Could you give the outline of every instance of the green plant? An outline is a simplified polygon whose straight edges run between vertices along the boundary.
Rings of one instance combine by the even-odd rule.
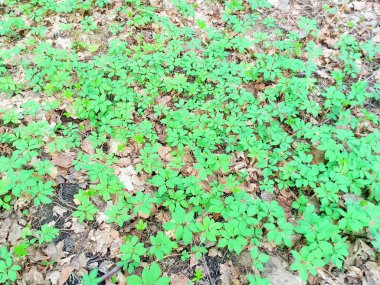
[[[136,275],[132,275],[127,277],[126,282],[127,280],[127,284],[134,285],[165,285],[170,283],[170,279],[168,277],[162,276],[161,275],[161,270],[158,264],[154,262],[149,266],[151,267],[145,267],[142,272],[141,277]]]
[[[45,224],[41,226],[41,229],[36,232],[38,239],[39,244],[46,243],[47,243],[53,240],[59,233],[59,229],[53,228],[55,227],[47,224]]]
[[[203,273],[201,269],[195,269],[194,273],[194,277],[193,277],[192,281],[196,282],[196,283],[202,280],[204,277]]]
[[[118,265],[123,266],[124,270],[128,268],[129,273],[133,271],[135,267],[140,265],[141,258],[147,251],[147,249],[145,248],[143,243],[139,243],[138,241],[138,237],[136,236],[128,236],[124,244],[120,247],[120,250],[122,254],[121,256],[121,260],[118,264]]]
[[[137,230],[142,231],[146,229],[147,227],[147,222],[144,222],[141,218],[136,225],[137,226],[135,226]]]
[[[191,211],[187,213],[186,212],[183,208],[179,207],[178,206],[174,212],[172,212],[172,221],[168,222],[163,225],[164,230],[174,231],[176,240],[183,240],[184,244],[190,244],[193,238],[193,234],[191,229],[190,229],[189,225],[194,223],[194,212]]]
[[[248,276],[247,274],[247,278],[248,280],[250,285],[267,285],[271,284],[268,282],[270,282],[268,278],[262,278],[259,276],[254,276],[249,274]]]
[[[21,267],[18,265],[13,264],[12,254],[9,252],[6,246],[2,246],[0,249],[0,282],[4,284],[12,284],[9,282],[15,282],[17,278],[17,271],[21,271]]]
[[[95,31],[97,28],[97,26],[93,20],[90,16],[86,16],[81,22],[82,28],[85,32]]]
[[[77,210],[72,213],[73,217],[78,218],[80,223],[87,219],[90,221],[94,220],[94,216],[98,211],[98,210],[91,202],[88,196],[86,195],[91,195],[89,191],[83,195],[77,194],[76,193],[75,198],[81,203],[77,208]]]
[[[295,270],[299,271],[300,278],[305,282],[308,278],[309,273],[315,276],[317,272],[316,271],[316,267],[321,267],[325,264],[324,263],[321,258],[321,254],[320,251],[309,251],[308,248],[304,247],[305,248],[302,248],[300,253],[296,252],[297,251],[292,251],[295,261],[290,267],[291,270]]]
[[[98,270],[96,269],[89,271],[89,274],[83,275],[82,278],[82,283],[85,285],[91,285],[100,283],[101,279],[102,278],[98,277]]]
[[[178,247],[177,243],[170,240],[164,233],[160,231],[155,235],[157,236],[152,236],[150,237],[151,245],[152,245],[149,250],[149,254],[155,255],[158,260],[162,260],[163,259],[165,255],[169,255],[172,251],[174,249]]]
[[[215,242],[220,234],[220,229],[221,229],[223,225],[221,223],[217,222],[216,223],[214,219],[210,219],[207,215],[203,220],[202,222],[196,222],[198,223],[190,225],[190,229],[194,232],[200,233],[200,238],[201,242],[205,242],[207,240],[213,242]]]
[[[2,119],[4,124],[10,124],[8,123],[14,124],[18,124],[21,117],[19,113],[14,109],[9,110],[11,111],[6,112],[5,111],[2,117]]]
[[[3,92],[9,96],[12,96],[18,93],[19,93],[20,86],[18,85],[16,81],[14,81],[12,77],[8,76],[0,76],[0,92]]]
[[[19,105],[17,98],[7,98],[7,110],[0,110],[0,208],[9,211],[20,210],[28,221],[30,206],[51,203],[57,190],[55,175],[65,170],[49,161],[54,158],[79,153],[67,170],[69,176],[85,178],[87,186],[75,195],[73,216],[81,222],[103,220],[120,232],[126,227],[132,231],[121,247],[119,265],[131,273],[144,262],[179,254],[184,261],[206,257],[211,246],[238,254],[245,250],[249,250],[255,269],[262,271],[269,256],[262,251],[262,247],[292,251],[292,270],[298,271],[303,280],[324,266],[343,270],[349,247],[359,239],[378,251],[380,247],[379,203],[380,199],[379,175],[375,170],[380,167],[378,119],[368,106],[375,103],[380,89],[374,77],[380,45],[355,36],[356,30],[343,25],[332,34],[338,36],[334,54],[323,54],[319,26],[321,17],[313,18],[300,17],[290,26],[286,19],[268,18],[270,5],[266,0],[202,1],[196,4],[181,0],[172,1],[179,14],[165,16],[147,1],[69,0],[62,1],[38,0],[29,1],[3,0],[4,11],[14,11],[0,19],[0,32],[6,46],[0,53],[0,92],[9,97],[14,95],[39,94],[35,98]],[[54,241],[58,231],[50,226],[35,230],[26,225],[21,240],[13,248],[13,254],[25,260],[27,268],[32,261],[27,255],[39,245]],[[143,276],[132,278],[130,282],[153,283],[151,269],[159,280],[162,272],[154,265],[143,269]],[[221,23],[208,14],[205,19],[197,17],[200,9],[214,9],[213,4],[221,8]],[[54,39],[44,24],[53,16],[70,24],[54,24]],[[327,17],[340,18],[336,5],[322,5]],[[269,284],[267,279],[250,275],[245,279],[251,284]],[[96,283],[97,273],[92,270],[84,279]],[[123,167],[134,167],[133,175],[124,175]],[[51,266],[53,260],[40,263],[38,267]],[[322,66],[318,63],[328,58],[329,63]],[[82,29],[80,37],[74,26]],[[149,233],[150,239],[142,238]]]
[[[6,179],[1,179],[0,182],[0,207],[6,210],[8,210],[11,208],[10,204],[11,198],[12,200],[12,195],[11,195],[9,190],[11,189],[9,181],[5,180]]]

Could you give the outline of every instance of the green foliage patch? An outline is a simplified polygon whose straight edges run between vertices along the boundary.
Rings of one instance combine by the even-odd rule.
[[[290,254],[292,262],[290,269],[298,272],[302,280],[317,274],[317,269],[328,265],[341,269],[349,253],[349,245],[360,237],[380,251],[380,157],[379,153],[380,135],[378,118],[365,108],[369,99],[378,100],[379,90],[360,76],[363,63],[373,62],[380,52],[380,47],[372,42],[359,42],[355,37],[343,34],[337,44],[337,68],[328,71],[333,81],[327,86],[320,83],[315,62],[324,54],[317,44],[320,32],[316,20],[301,17],[293,31],[279,30],[275,19],[267,17],[261,12],[271,6],[264,0],[224,1],[221,19],[224,28],[215,28],[199,18],[194,26],[186,25],[180,26],[140,1],[124,1],[116,11],[118,22],[107,23],[107,32],[116,35],[124,35],[107,41],[100,52],[91,48],[91,44],[78,41],[66,49],[60,49],[45,40],[41,22],[47,15],[78,13],[82,15],[76,24],[85,34],[94,35],[101,29],[90,15],[94,9],[108,9],[112,7],[111,1],[64,1],[36,0],[30,1],[4,0],[5,9],[21,11],[23,18],[12,13],[0,20],[0,35],[16,43],[10,50],[0,50],[0,91],[10,97],[28,90],[55,98],[42,103],[29,101],[17,109],[0,110],[0,123],[12,131],[0,132],[0,142],[12,149],[11,153],[0,156],[0,209],[11,210],[18,199],[26,197],[35,205],[51,203],[57,186],[50,176],[53,166],[47,157],[68,151],[75,151],[74,169],[88,175],[89,187],[75,195],[77,206],[71,215],[81,222],[93,221],[100,212],[95,199],[101,199],[110,206],[105,210],[106,222],[120,228],[133,223],[137,231],[126,237],[120,249],[120,260],[115,261],[128,273],[127,284],[170,284],[158,263],[170,255],[177,254],[186,262],[192,254],[199,260],[211,246],[237,254],[249,250],[255,269],[262,271],[269,257],[261,248],[264,241]],[[131,144],[138,149],[139,163],[134,165],[139,174],[147,178],[145,182],[146,190],[130,194],[113,170],[123,149]],[[25,235],[25,241],[12,250],[19,257],[26,256],[29,246],[51,242],[59,232],[53,226],[43,225],[40,230]],[[0,249],[0,283],[14,282],[21,268],[6,246]],[[24,82],[16,82],[6,61],[26,52],[27,48],[33,55],[18,62],[25,75]],[[75,118],[74,122],[52,124],[37,115],[41,112],[52,112],[62,105],[67,118]],[[285,209],[275,200],[263,200],[266,191],[278,195],[281,190],[295,195],[291,211]],[[172,2],[184,20],[194,17],[197,6],[177,0]],[[85,137],[97,151],[92,155],[77,150]],[[111,139],[118,141],[119,148],[115,155],[100,148]],[[83,284],[94,284],[100,281],[96,270],[83,277]],[[250,284],[268,284],[268,279],[247,274],[246,281]],[[141,234],[152,226],[159,228],[147,239],[141,239]],[[165,221],[150,219],[159,212],[165,213]],[[132,273],[147,262],[151,262],[137,275]],[[203,279],[202,272],[196,272],[193,282]],[[84,61],[80,54],[84,49],[89,56]],[[167,155],[162,155],[163,146],[168,149]],[[84,131],[86,123],[92,131]],[[126,32],[131,40],[125,40]]]

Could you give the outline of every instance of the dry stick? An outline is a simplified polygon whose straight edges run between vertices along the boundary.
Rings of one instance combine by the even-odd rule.
[[[172,254],[170,255],[164,256],[162,260],[170,257],[179,256],[183,254]],[[153,261],[149,263],[149,267],[153,262],[158,262],[161,260],[156,259],[158,260]]]
[[[203,254],[202,255],[202,260],[203,264],[204,264],[208,279],[211,285],[215,285],[215,284],[212,279],[211,277],[209,268]]]
[[[106,280],[111,277],[121,269],[121,266],[116,266],[104,275],[102,277],[100,282],[98,283],[100,283]]]
[[[335,276],[331,273],[325,269],[323,268],[320,269],[329,275],[329,276],[336,280],[339,284],[340,285],[344,285],[344,283],[339,278]]]

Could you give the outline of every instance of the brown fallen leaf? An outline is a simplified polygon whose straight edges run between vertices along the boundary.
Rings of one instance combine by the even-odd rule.
[[[172,157],[170,153],[172,150],[171,148],[166,146],[162,146],[161,148],[160,146],[159,152],[158,150],[159,155],[163,160],[169,162],[167,161],[171,161]]]
[[[233,265],[231,261],[228,262],[223,264],[220,264],[220,268],[221,276],[220,275],[221,283],[223,285],[239,285],[241,284],[239,278],[239,277],[241,274],[238,268]]]
[[[270,258],[266,265],[264,270],[262,273],[263,277],[267,277],[270,280],[271,284],[295,285],[301,285],[305,284],[299,277],[287,269],[288,268],[288,264],[281,258],[277,256],[270,256]]]
[[[64,264],[61,271],[58,282],[58,285],[62,285],[66,282],[70,275],[73,270],[73,268],[67,264]]]
[[[111,138],[108,143],[109,148],[109,152],[114,154],[119,155],[121,154],[121,151],[119,147],[120,145],[124,145],[122,143],[112,138]]]
[[[1,220],[0,227],[0,244],[6,244],[6,239],[8,235],[10,227],[11,227],[11,220],[9,218],[5,218],[7,219]]]
[[[365,277],[363,280],[363,285],[376,285],[380,284],[380,266],[378,263],[368,261],[370,262],[365,263],[365,266],[368,271],[367,273],[366,271]]]
[[[190,279],[183,274],[181,273],[177,273],[179,274],[174,274],[170,276],[170,284],[175,285],[188,285],[191,281]]]
[[[52,164],[66,169],[72,166],[72,162],[74,158],[74,153],[60,153],[56,155],[53,155]]]
[[[51,272],[50,272],[46,275],[46,279],[49,280],[51,285],[58,285],[60,274],[60,272],[58,271],[53,271]]]
[[[316,148],[312,148],[310,152],[310,153],[313,157],[311,164],[316,164],[323,163],[324,161],[324,154],[326,154],[322,151]]]
[[[143,182],[139,179],[135,170],[132,166],[128,166],[124,168],[118,168],[115,170],[120,180],[128,191],[129,192],[133,193],[137,190],[136,187],[143,185]]]
[[[42,285],[49,284],[49,282],[45,280],[45,279],[41,273],[33,266],[28,272],[24,274],[22,280],[26,282],[24,284],[28,285],[32,285],[37,284]]]
[[[57,37],[59,38],[56,38],[57,43],[58,43],[61,48],[66,50],[70,49],[70,48],[72,44],[71,40],[67,38]]]
[[[109,248],[110,253],[110,257],[114,258],[119,256],[120,252],[120,247],[123,243],[123,239],[119,237],[113,240],[112,243]]]
[[[168,104],[172,99],[172,97],[170,96],[161,96],[163,97],[159,97],[158,101],[157,99],[158,104],[161,104],[163,106],[167,106],[167,102]]]
[[[363,1],[354,1],[356,2],[352,2],[351,4],[353,8],[354,9],[358,11],[361,11],[365,9],[367,5],[367,2]]]
[[[57,167],[53,166],[50,168],[49,176],[54,180],[56,179],[58,175],[58,171]]]
[[[22,234],[22,228],[17,222],[13,222],[11,225],[9,230],[8,241],[11,245],[15,245],[20,238],[21,238]]]
[[[64,213],[65,213],[69,210],[68,209],[61,207],[56,205],[56,206],[53,207],[53,213],[59,215],[57,216],[62,217]]]
[[[91,142],[87,139],[86,139],[82,141],[81,146],[80,146],[83,151],[91,155],[95,154],[95,151],[93,147]]]
[[[64,242],[63,240],[61,241],[55,245],[54,243],[50,243],[44,251],[50,259],[58,262],[58,264],[61,264],[61,259],[66,256],[65,252],[63,250]]]
[[[119,237],[119,233],[108,225],[104,224],[101,225],[102,228],[95,231],[91,230],[88,236],[90,241],[91,241],[91,248],[93,252],[95,252],[100,253],[105,255],[114,240]]]

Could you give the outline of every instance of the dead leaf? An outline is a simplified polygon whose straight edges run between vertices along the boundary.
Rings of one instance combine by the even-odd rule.
[[[198,264],[198,260],[195,255],[196,254],[190,254],[190,266],[189,264],[190,268],[191,268],[196,265]]]
[[[374,262],[368,262],[364,264],[366,265],[365,266],[368,271],[365,275],[365,279],[363,281],[363,285],[365,284],[368,285],[376,285],[380,284],[380,266],[378,263]]]
[[[86,229],[84,224],[83,223],[79,223],[77,219],[72,219],[72,225],[70,229],[71,229],[75,232],[74,233],[78,234],[79,233],[83,233]]]
[[[172,97],[170,96],[162,96],[164,97],[160,97],[157,101],[159,105],[160,103],[162,106],[166,106],[168,102],[169,103],[172,99]]]
[[[119,167],[123,167],[130,166],[132,163],[132,161],[130,157],[129,156],[127,157],[123,157],[118,160],[117,165],[121,166]]]
[[[81,145],[81,149],[85,152],[91,155],[95,154],[95,151],[93,147],[91,142],[87,139],[86,139],[82,141]]]
[[[361,11],[365,9],[367,5],[365,4],[368,4],[364,1],[354,1],[356,2],[352,2],[351,4],[353,8],[354,9],[358,11]]]
[[[50,169],[49,175],[52,179],[56,179],[58,175],[58,169],[54,166],[53,165]]]
[[[144,183],[139,179],[135,170],[132,165],[124,168],[117,168],[116,171],[117,175],[122,183],[123,183],[125,187],[129,192],[134,193],[137,189],[138,186],[142,186]]]
[[[363,274],[361,270],[357,267],[353,266],[350,266],[348,272],[346,274],[347,276],[352,277],[356,279],[362,280],[361,279],[363,278]]]
[[[161,146],[158,152],[160,157],[165,161],[167,161],[167,162],[172,160],[172,157],[170,153],[173,150],[169,147],[165,146]]]
[[[123,243],[123,239],[120,238],[120,237],[113,240],[112,243],[109,248],[110,253],[110,257],[112,257],[114,258],[119,256],[120,252],[120,247]]]
[[[175,285],[187,285],[191,282],[190,279],[183,274],[181,273],[177,274],[174,274],[170,276],[170,284]]]
[[[313,157],[311,164],[316,164],[323,163],[324,161],[324,157],[325,153],[322,151],[316,148],[312,148],[310,152],[310,153]]]
[[[263,273],[263,277],[268,277],[271,282],[271,284],[294,285],[299,285],[304,284],[306,283],[302,282],[299,276],[295,275],[288,270],[287,271],[288,264],[283,261],[280,257],[274,256],[270,256],[270,258],[266,265]]]
[[[63,251],[64,241],[63,239],[62,241],[61,241],[55,245],[54,243],[50,243],[44,251],[50,259],[58,262],[59,265],[61,260],[61,259],[66,256],[65,252]]]
[[[46,255],[42,255],[40,251],[33,248],[31,248],[29,252],[29,256],[31,264],[32,263],[37,263],[41,261],[42,260],[48,260],[48,256],[47,258]]]
[[[25,284],[32,285],[36,284],[43,285],[48,284],[48,283],[44,278],[42,274],[33,266],[28,272],[23,275],[23,280],[27,281],[26,282]]]
[[[119,147],[120,145],[124,145],[123,144],[116,140],[112,138],[111,138],[108,143],[109,147],[109,152],[114,154],[119,155],[121,154],[121,151]]]
[[[65,264],[64,266],[63,264],[62,270],[61,270],[58,282],[58,285],[62,285],[66,282],[70,275],[73,270],[73,268],[67,264]]]
[[[6,244],[6,239],[8,235],[10,227],[11,227],[11,220],[9,218],[5,218],[7,219],[2,220],[0,224],[0,244]]]
[[[55,39],[61,48],[66,50],[70,49],[70,48],[72,44],[70,39],[66,38],[59,37]]]
[[[56,206],[53,207],[53,211],[55,215],[56,214],[60,217],[62,217],[64,213],[66,213],[68,210],[62,207],[56,205]]]
[[[51,271],[53,272],[49,272],[46,276],[46,279],[49,280],[52,285],[58,285],[60,274],[60,272],[58,271]]]
[[[66,169],[72,166],[72,162],[74,158],[74,153],[60,153],[57,155],[53,155],[52,164]]]
[[[278,9],[283,12],[289,12],[290,10],[290,5],[288,0],[268,0],[269,3],[274,7]]]
[[[102,224],[103,228],[95,231],[90,231],[89,235],[89,239],[91,242],[91,248],[93,252],[96,252],[102,254],[106,254],[109,248],[114,240],[115,239],[119,237],[119,233],[108,225]]]
[[[22,234],[22,228],[17,222],[15,223],[16,222],[12,223],[9,230],[8,241],[11,245],[15,245],[20,238],[21,238]]]
[[[241,275],[239,269],[233,265],[231,261],[228,262],[223,264],[220,264],[220,268],[221,276],[220,275],[221,283],[223,285],[236,285],[240,284],[239,277]]]

